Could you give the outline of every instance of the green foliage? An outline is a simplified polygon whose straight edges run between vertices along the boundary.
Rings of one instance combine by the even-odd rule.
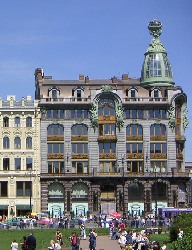
[[[191,227],[192,229],[192,214],[190,213],[183,213],[183,214],[179,216],[175,219],[171,225],[170,230],[170,240],[173,241],[177,240],[177,235],[178,237],[179,228],[180,230],[181,228],[185,235]]]

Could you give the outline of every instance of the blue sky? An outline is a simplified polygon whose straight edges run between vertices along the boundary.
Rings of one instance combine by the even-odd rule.
[[[188,97],[188,116],[192,124],[192,93],[190,90],[192,83],[190,73],[192,73],[192,51],[191,47],[192,35],[192,31],[191,27],[192,21],[192,0],[176,0],[172,1],[164,0],[80,0],[35,0],[31,1],[21,0],[13,1],[11,0],[1,1],[0,16],[0,95],[4,100],[7,95],[16,95],[18,100],[28,95],[34,96],[35,89],[34,80],[34,74],[35,68],[40,67],[44,69],[45,75],[52,75],[54,79],[78,79],[79,74],[88,75],[91,79],[102,78],[108,79],[114,76],[120,77],[123,73],[128,73],[131,78],[140,77],[141,68],[145,53],[151,40],[147,27],[148,23],[153,19],[157,19],[161,21],[163,25],[163,31],[161,36],[161,40],[167,51],[172,67],[176,85],[181,86]],[[186,148],[186,161],[192,161],[191,151],[192,145],[191,135],[192,133],[192,125],[190,124],[186,132],[187,139]]]

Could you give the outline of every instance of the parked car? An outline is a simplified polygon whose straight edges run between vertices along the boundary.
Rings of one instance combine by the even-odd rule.
[[[78,219],[72,219],[68,221],[69,228],[79,228],[82,223],[82,220]]]

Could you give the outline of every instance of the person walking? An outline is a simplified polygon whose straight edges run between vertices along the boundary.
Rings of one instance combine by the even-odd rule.
[[[95,231],[92,229],[91,228],[89,235],[89,241],[90,245],[89,243],[89,249],[92,250],[96,250],[96,239],[97,235]]]
[[[29,235],[29,237],[28,235],[26,239],[27,249],[30,250],[35,250],[36,248],[36,239],[33,234],[32,231]]]
[[[75,232],[73,232],[71,237],[70,238],[72,250],[77,250],[77,236]]]
[[[11,244],[11,249],[13,250],[17,250],[18,248],[18,244],[15,239],[14,239],[12,243]]]

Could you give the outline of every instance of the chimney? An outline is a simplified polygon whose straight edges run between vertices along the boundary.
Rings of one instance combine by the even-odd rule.
[[[123,74],[122,76],[122,80],[128,80],[128,74]]]
[[[117,76],[116,78],[115,76],[111,78],[112,82],[113,83],[117,83]]]
[[[89,77],[87,75],[85,78],[85,83],[89,83]]]
[[[43,69],[39,68],[36,68],[35,71],[34,76],[35,74],[35,78],[38,78],[39,80],[43,80],[41,79],[45,76],[44,75]]]
[[[83,74],[79,74],[79,80],[84,80],[84,75]]]

